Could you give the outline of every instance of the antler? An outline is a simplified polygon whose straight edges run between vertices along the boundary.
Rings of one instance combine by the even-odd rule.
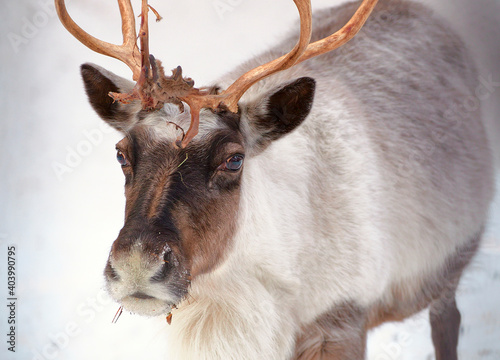
[[[130,0],[118,0],[122,21],[123,45],[118,45],[112,44],[98,39],[90,35],[77,25],[69,15],[66,8],[64,0],[55,0],[55,8],[62,23],[71,34],[86,46],[95,52],[115,58],[127,64],[133,73],[133,79],[136,80],[139,78],[141,66],[141,57],[136,44],[135,18]]]
[[[199,122],[199,113],[202,108],[210,108],[216,110],[226,108],[233,112],[237,112],[239,100],[252,85],[270,75],[287,69],[303,61],[335,49],[349,41],[362,27],[376,4],[378,0],[364,0],[349,22],[341,29],[335,33],[323,39],[310,44],[312,28],[312,17],[310,0],[294,0],[300,16],[300,33],[299,40],[295,46],[288,54],[253,69],[244,74],[225,90],[219,94],[210,94],[203,90],[194,88],[194,81],[189,78],[182,78],[182,68],[174,69],[171,77],[165,76],[162,64],[149,54],[148,39],[148,12],[150,7],[157,16],[157,21],[159,16],[157,12],[149,6],[147,0],[142,0],[141,25],[139,35],[141,46],[140,53],[137,47],[136,40],[134,14],[129,0],[118,0],[122,21],[123,44],[119,46],[99,40],[88,34],[77,25],[67,13],[63,0],[55,0],[56,7],[59,17],[67,30],[85,45],[96,52],[116,58],[124,62],[130,67],[137,82],[132,92],[128,94],[109,93],[116,100],[125,103],[137,99],[141,100],[144,109],[160,109],[164,103],[175,103],[183,110],[182,101],[190,105],[191,117],[191,125],[180,142],[180,147],[185,147],[198,132]]]
[[[353,16],[345,26],[333,34],[309,45],[312,28],[311,4],[310,0],[294,0],[300,14],[300,38],[295,47],[287,54],[251,70],[240,77],[224,91],[217,95],[191,94],[182,99],[191,106],[191,124],[182,144],[184,146],[197,134],[199,119],[199,111],[203,108],[210,108],[215,109],[225,106],[232,112],[237,112],[239,100],[252,85],[266,77],[289,68],[299,63],[337,48],[349,41],[358,33],[370,15],[378,0],[364,0]]]
[[[237,102],[250,86],[264,78],[272,74],[289,68],[295,65],[311,58],[333,50],[344,44],[354,37],[364,24],[379,0],[364,0],[353,16],[345,26],[333,34],[323,39],[317,41],[311,44],[307,41],[307,47],[302,46],[303,33],[308,32],[310,37],[310,26],[311,22],[310,5],[310,0],[294,0],[301,14],[301,38],[295,48],[288,54],[249,71],[238,79],[224,92],[229,94],[225,102],[229,109],[234,112],[237,110]],[[302,27],[302,15],[301,8],[309,8],[307,24]],[[289,56],[296,50],[293,56]]]

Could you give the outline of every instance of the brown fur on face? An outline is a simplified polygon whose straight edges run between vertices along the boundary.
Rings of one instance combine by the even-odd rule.
[[[181,237],[184,254],[190,265],[191,273],[193,277],[210,271],[224,259],[225,255],[232,246],[231,242],[236,226],[236,221],[240,195],[240,187],[241,171],[233,172],[218,169],[225,160],[234,154],[243,154],[243,148],[239,137],[231,140],[231,136],[227,133],[222,132],[213,137],[218,139],[211,145],[218,150],[211,149],[212,164],[204,174],[204,187],[198,187],[198,191],[196,198],[178,202],[172,209],[171,215]],[[189,168],[190,164],[190,156],[180,167],[179,173],[180,180],[177,184],[189,191],[192,182]]]
[[[232,244],[228,241],[233,237],[236,223],[235,219],[239,201],[239,192],[235,191],[227,195],[230,199],[221,203],[214,200],[205,202],[199,212],[182,205],[173,210],[172,215],[181,235],[183,242],[182,247],[186,257],[190,262],[191,275],[194,277],[201,274],[209,272],[224,259],[225,255],[230,249]]]

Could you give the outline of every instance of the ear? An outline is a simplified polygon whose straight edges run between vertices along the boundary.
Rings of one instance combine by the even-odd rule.
[[[111,126],[122,132],[129,127],[133,117],[138,111],[136,104],[122,104],[113,100],[109,95],[109,92],[129,92],[135,87],[133,83],[110,72],[94,64],[86,63],[81,66],[81,73],[88,98],[90,103],[99,116]]]
[[[289,133],[300,125],[308,115],[311,109],[313,101],[315,89],[315,80],[308,77],[302,77],[286,85],[280,89],[269,94],[260,99],[256,104],[251,105],[247,108],[248,118],[251,135],[250,146],[256,146],[261,150],[273,141]]]

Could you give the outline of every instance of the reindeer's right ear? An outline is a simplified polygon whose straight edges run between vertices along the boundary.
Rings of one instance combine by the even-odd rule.
[[[115,101],[109,96],[109,92],[116,92],[123,93],[130,92],[134,86],[132,82],[118,76],[94,64],[86,63],[81,66],[81,72],[87,95],[90,103],[99,116],[111,126],[122,132],[129,128],[132,120],[138,109],[132,104],[125,105]]]
[[[302,77],[283,86],[265,93],[245,106],[243,111],[246,112],[247,120],[245,135],[247,146],[257,152],[261,151],[267,147],[271,142],[280,138],[290,133],[304,121],[310,112],[313,102],[316,85],[315,80],[309,77]]]

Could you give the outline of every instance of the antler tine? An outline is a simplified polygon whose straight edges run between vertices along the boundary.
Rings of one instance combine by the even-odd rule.
[[[301,17],[301,38],[295,48],[288,54],[251,70],[243,75],[238,79],[225,91],[220,95],[227,95],[223,102],[232,112],[237,111],[237,103],[246,90],[255,83],[267,76],[290,67],[318,55],[334,50],[352,39],[362,27],[371,13],[378,0],[364,0],[356,12],[346,25],[338,31],[331,35],[309,45],[311,20],[310,0],[294,0],[299,10]],[[303,46],[307,36],[307,47]]]
[[[355,36],[363,26],[379,0],[364,0],[351,19],[339,30],[333,34],[325,38],[308,45],[306,50],[297,62],[297,64],[316,56],[333,50],[345,44]]]
[[[64,0],[55,0],[55,4],[56,10],[61,21],[67,30],[76,38],[86,46],[92,50],[101,54],[115,58],[123,62],[132,70],[134,80],[139,79],[141,68],[141,56],[136,43],[137,36],[135,29],[135,19],[133,9],[130,0],[118,0],[122,23],[123,45],[112,44],[98,39],[92,36],[79,27],[70,16],[67,11]]]
[[[300,20],[300,35],[299,40],[293,49],[287,54],[279,58],[262,65],[247,72],[238,79],[220,95],[225,95],[224,104],[233,112],[237,112],[237,104],[242,95],[255,83],[264,78],[274,73],[290,68],[298,61],[310,42],[312,31],[312,13],[310,0],[293,0],[299,12]]]

